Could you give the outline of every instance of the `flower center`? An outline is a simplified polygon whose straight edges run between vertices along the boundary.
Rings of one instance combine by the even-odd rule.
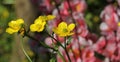
[[[42,25],[40,24],[36,24],[36,27],[38,27],[38,29],[41,29]]]
[[[69,31],[67,29],[63,29],[63,32],[66,33]]]

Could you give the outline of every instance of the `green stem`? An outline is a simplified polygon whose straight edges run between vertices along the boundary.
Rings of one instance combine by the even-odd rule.
[[[63,49],[65,47],[60,43],[61,42],[56,39],[51,35],[46,31],[48,30],[44,31],[46,32],[46,34],[56,41]]]
[[[65,51],[67,55],[69,62],[71,62],[71,60],[67,51],[66,44],[67,46],[66,40],[67,42],[67,37],[65,37],[65,47],[56,39],[47,32],[47,30],[44,32],[46,32],[48,36],[49,36],[53,39],[58,43],[60,44],[60,45]]]
[[[62,58],[63,62],[66,62],[64,57],[63,56],[60,52],[59,49],[57,52],[60,57]],[[54,47],[56,47],[54,43],[53,38],[52,40]],[[54,37],[54,35],[50,35],[53,37]],[[53,34],[54,34],[54,33],[53,32]]]
[[[66,0],[68,4],[70,11],[70,13],[73,23],[77,26],[77,25],[73,16],[73,13],[72,8],[70,4],[70,0]],[[76,37],[78,40],[79,41],[78,34],[77,32],[78,30],[76,26],[75,28],[75,33]],[[79,49],[79,53],[81,53],[81,50],[79,42],[78,42]],[[82,59],[81,57],[81,62],[83,62]],[[79,56],[82,57],[82,54]]]
[[[23,46],[23,39],[22,37],[21,46],[22,50],[29,61],[32,62],[31,58],[29,57],[25,50]]]
[[[60,22],[64,21],[63,20],[60,13],[59,4],[57,4],[56,0],[52,0],[55,2],[55,6],[57,10],[60,17]]]
[[[65,45],[64,49],[68,58],[69,62],[71,62],[71,60],[67,50],[67,37],[65,37]]]
[[[60,57],[62,58],[63,62],[65,62],[65,58],[63,56],[60,52],[59,50],[58,52],[57,52]]]
[[[55,51],[57,51],[55,49],[49,46],[38,40],[31,36],[26,33],[25,36],[26,36],[33,40],[38,41],[39,41],[42,46],[46,48],[49,48]]]

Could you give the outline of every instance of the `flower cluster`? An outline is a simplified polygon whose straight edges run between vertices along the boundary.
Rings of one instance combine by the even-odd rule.
[[[56,17],[52,15],[47,15],[49,16],[40,16],[33,22],[35,23],[30,25],[30,30],[33,32],[37,31],[38,32],[44,31],[43,30],[45,26],[47,21],[50,20],[54,19]],[[7,33],[12,34],[16,32],[20,31],[20,29],[24,28],[24,20],[22,19],[17,19],[17,20],[9,22],[8,26],[9,26],[6,30]]]
[[[26,36],[36,41],[40,41],[36,39],[35,38],[30,36],[26,31],[27,31],[23,25],[24,25],[24,20],[22,19],[17,19],[16,21],[12,21],[8,23],[9,26],[6,30],[7,33],[12,34],[16,32],[21,34],[21,32],[24,36],[22,37]],[[51,15],[47,15],[49,16],[39,16],[36,20],[35,18],[34,24],[31,24],[30,27],[30,31],[33,32],[42,32],[45,28],[45,24],[46,26],[47,21],[51,20],[55,18],[55,16]],[[74,34],[72,33],[74,32],[70,32],[73,31],[74,27],[75,29],[75,25],[76,24],[72,23],[69,25],[68,26],[66,22],[62,22],[57,26],[59,27],[54,27],[53,32],[59,36],[66,37]],[[41,42],[39,43],[44,47],[50,48],[56,51],[57,53],[56,49],[53,49],[56,47],[51,48],[51,47]],[[50,35],[52,34],[49,34],[48,30],[47,33],[50,37],[51,36],[51,38],[55,39],[55,38]],[[62,46],[61,42],[60,45]],[[58,41],[57,39],[56,41]],[[66,47],[65,48],[66,50]]]

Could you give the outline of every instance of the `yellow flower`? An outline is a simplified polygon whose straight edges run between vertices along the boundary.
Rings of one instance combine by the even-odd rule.
[[[30,30],[33,32],[38,31],[36,32],[40,32],[43,31],[46,23],[45,21],[41,21],[41,19],[36,19],[33,25],[32,23],[30,26]]]
[[[8,23],[8,27],[9,26],[6,30],[7,33],[12,34],[19,31],[22,26],[23,23],[24,25],[24,20],[22,19],[17,19],[16,21],[12,21]]]
[[[40,16],[36,19],[43,21],[46,21],[47,19],[47,17],[45,16]]]
[[[40,32],[44,30],[46,22],[48,21],[46,20],[51,20],[55,18],[55,16],[51,15],[47,15],[49,16],[40,16],[33,22],[35,23],[30,25],[30,30],[33,32],[38,31],[36,32]]]
[[[45,16],[39,16],[38,19],[44,21],[46,21],[54,19],[56,17],[53,15],[49,15]]]
[[[55,16],[53,15],[48,15],[47,18],[47,20],[51,20],[55,18]]]
[[[62,22],[57,26],[59,27],[55,27],[53,30],[55,33],[62,37],[67,36],[73,35],[75,33],[71,32],[75,27],[75,24],[71,23],[71,24],[67,26],[68,25],[64,22]]]

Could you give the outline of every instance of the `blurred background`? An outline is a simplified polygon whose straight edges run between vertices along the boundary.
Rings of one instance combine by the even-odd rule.
[[[8,25],[7,25],[9,21],[14,20],[17,18],[23,18],[27,24],[26,26],[29,26],[30,22],[31,24],[36,17],[37,19],[37,16],[42,15],[42,14],[44,11],[42,12],[40,8],[40,4],[42,4],[42,0],[4,0],[0,0],[0,62],[28,62],[28,61],[21,49],[20,43],[19,39],[20,40],[19,36],[17,34],[9,35],[9,34],[5,32],[6,27],[8,27]],[[98,37],[99,35],[100,37],[100,31],[99,26],[101,22],[100,19],[101,21],[100,17],[100,14],[106,5],[113,3],[111,4],[117,5],[117,4],[116,0],[113,0],[109,2],[108,0],[86,0],[87,8],[84,13],[85,21],[87,23],[89,31],[92,32],[96,33]],[[26,38],[25,37],[25,41],[24,46],[26,51],[31,58],[35,60],[34,57],[36,57],[36,53],[33,52],[30,47],[29,42],[30,40]],[[39,57],[39,61],[37,57],[37,60],[38,62],[50,62],[48,61],[43,60],[43,58],[44,56],[46,59],[46,56],[43,54],[42,58],[40,55]],[[44,7],[45,6],[41,7],[44,8]],[[51,11],[50,8],[49,10]],[[62,1],[64,0],[60,0]],[[48,56],[47,59],[48,58],[49,58]],[[42,59],[40,59],[41,57]],[[43,0],[44,1],[46,0]]]

